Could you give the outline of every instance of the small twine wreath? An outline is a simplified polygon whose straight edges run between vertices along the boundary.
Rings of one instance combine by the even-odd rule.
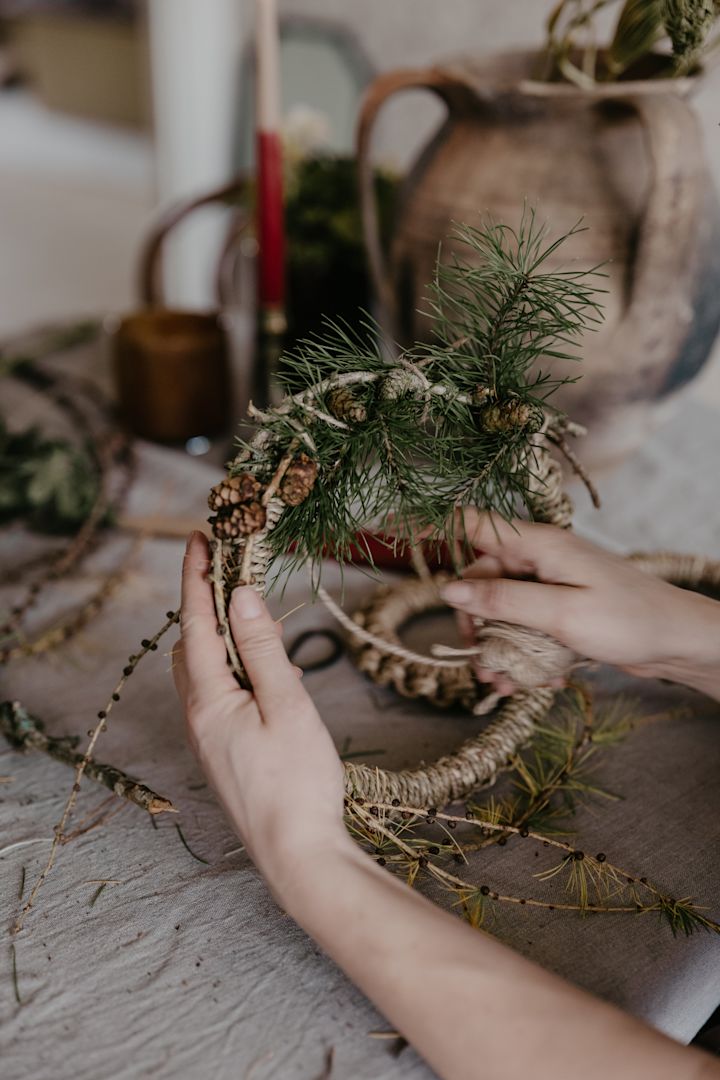
[[[302,424],[272,472],[272,462],[278,460],[277,437],[261,425],[273,416],[303,414],[317,422],[343,427],[363,421],[361,404],[347,397],[350,388],[379,382],[381,396],[411,395],[421,400],[449,393],[447,383],[430,384],[423,372],[406,362],[383,370],[336,374],[265,412],[250,406],[251,415],[262,427],[249,446],[229,466],[229,476],[212,489],[208,503],[213,511],[212,577],[219,630],[224,638],[231,668],[244,685],[248,684],[230,630],[226,610],[231,590],[238,585],[252,585],[263,592],[272,553],[269,537],[289,506],[298,506],[309,494],[318,478],[312,438]],[[465,796],[480,785],[491,783],[551,708],[555,692],[547,686],[552,678],[565,674],[576,657],[563,645],[535,631],[507,624],[477,621],[474,657],[483,666],[505,670],[520,689],[497,709],[485,728],[454,752],[429,765],[396,772],[345,762],[346,790],[353,795],[379,801],[397,799],[412,805],[442,805]],[[387,634],[388,624],[378,625],[373,606],[351,620],[320,587],[319,596],[348,631],[360,670],[381,682],[390,683],[407,696],[426,697],[438,704],[460,703],[477,713],[485,711],[467,656],[418,656]],[[566,528],[571,527],[572,501],[562,489],[562,467],[549,453],[551,443],[567,450],[564,433],[581,434],[583,430],[563,417],[545,414],[538,420],[518,454],[517,467],[530,463],[528,505],[534,519]],[[436,583],[417,581],[383,596],[385,605],[401,600],[401,611],[424,610],[431,599],[437,604]],[[339,393],[347,396],[344,412],[337,408],[331,414],[319,406]]]
[[[358,668],[380,685],[390,685],[407,697],[424,698],[442,707],[457,704],[481,715],[497,700],[484,698],[470,662],[505,673],[519,689],[495,709],[485,727],[453,753],[413,769],[394,771],[346,761],[345,783],[348,794],[379,802],[398,800],[405,805],[442,806],[494,781],[549,713],[555,695],[548,683],[565,675],[581,659],[562,644],[536,631],[507,623],[475,621],[476,646],[466,651],[436,646],[432,657],[416,654],[403,645],[396,631],[410,616],[438,606],[438,580],[428,576],[378,591],[364,608],[351,619],[321,587],[317,594],[347,631]],[[231,668],[243,685],[248,685],[230,630],[227,614],[228,597],[235,586],[252,584],[262,593],[273,554],[269,538],[288,507],[299,506],[310,494],[318,474],[312,437],[300,423],[284,454],[275,435],[261,425],[273,415],[306,415],[314,421],[344,427],[364,421],[363,406],[349,394],[351,387],[381,381],[380,395],[408,394],[421,398],[449,392],[446,384],[431,385],[421,371],[415,371],[406,363],[377,372],[357,372],[334,375],[264,413],[251,406],[250,412],[262,427],[249,446],[229,466],[229,476],[212,489],[208,503],[213,511],[212,577],[219,630],[223,635]],[[562,467],[550,454],[551,445],[560,447],[597,497],[564,441],[564,433],[581,434],[583,430],[562,417],[545,415],[519,452],[518,467],[530,459],[528,505],[534,520],[570,528],[573,505],[562,487]],[[643,569],[684,587],[720,589],[720,566],[698,557],[661,554],[632,556]],[[334,402],[333,414],[323,410],[318,402]]]

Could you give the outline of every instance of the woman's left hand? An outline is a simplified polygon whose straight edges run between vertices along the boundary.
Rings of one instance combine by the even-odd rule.
[[[208,574],[210,569],[207,541],[201,533],[191,534],[184,559],[182,583],[181,638],[174,655],[175,683],[186,714],[190,744],[229,818],[259,869],[273,888],[287,888],[287,876],[311,853],[350,842],[343,824],[343,769],[332,739],[285,652],[277,628],[260,595],[252,588],[237,588],[233,594],[229,610],[230,627],[243,664],[253,687],[253,693],[240,688],[227,665],[225,644],[217,632],[217,618]]]

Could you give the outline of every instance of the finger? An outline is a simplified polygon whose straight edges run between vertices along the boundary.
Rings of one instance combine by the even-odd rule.
[[[183,563],[182,579],[181,630],[183,645],[183,657],[189,683],[196,685],[215,683],[219,687],[236,686],[227,666],[225,646],[221,636],[217,634],[217,618],[211,585],[207,579],[210,564],[207,540],[202,533],[194,532],[189,538]]]
[[[478,666],[474,666],[474,672],[475,676],[478,681],[484,683],[493,683],[497,677],[497,674],[488,669]]]
[[[475,668],[475,676],[478,681],[488,687],[488,691],[495,693],[502,697],[510,696],[515,692],[516,688],[513,682],[503,673],[492,672],[483,668]]]
[[[447,583],[441,590],[441,595],[446,602],[466,613],[488,619],[503,621],[541,630],[561,640],[569,606],[574,602],[578,593],[574,587],[502,578]]]
[[[482,555],[463,570],[462,577],[465,579],[474,579],[496,577],[502,577],[504,568],[501,562],[497,557],[489,555]]]
[[[476,643],[476,639],[475,624],[471,616],[458,609],[455,618],[459,634],[463,647],[468,648],[473,647]]]
[[[184,652],[182,640],[181,639],[176,642],[171,651],[171,666],[173,678],[177,692],[183,704],[185,704],[187,693],[187,673],[184,658]]]
[[[578,562],[583,569],[587,559],[586,545],[570,532],[547,524],[523,521],[518,519],[508,522],[496,514],[467,509],[463,513],[462,523],[467,540],[475,548],[499,560],[507,574],[519,577],[535,576],[548,580],[566,583],[581,584],[583,575],[578,573]]]
[[[288,658],[284,648],[276,632],[274,623],[263,600],[253,587],[241,587],[234,590],[230,605],[230,625],[239,655],[249,677],[257,704],[264,721],[270,723],[291,711],[293,706],[305,702],[306,696],[299,683],[295,668]]]

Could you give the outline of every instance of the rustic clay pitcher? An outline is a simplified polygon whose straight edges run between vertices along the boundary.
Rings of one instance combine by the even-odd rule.
[[[582,451],[593,465],[610,463],[637,446],[666,410],[664,405],[704,366],[720,324],[720,209],[708,172],[696,116],[684,99],[693,80],[646,79],[601,85],[589,92],[569,85],[533,81],[536,57],[526,52],[382,75],[371,85],[364,102],[358,127],[358,150],[365,233],[372,273],[387,324],[401,342],[428,335],[431,329],[418,312],[442,240],[445,258],[453,251],[453,222],[478,223],[487,211],[497,221],[517,226],[526,200],[556,236],[583,218],[589,228],[561,247],[556,262],[584,267],[605,263],[604,325],[599,332],[586,335],[582,345],[582,380],[559,391],[558,403],[592,432]],[[409,172],[387,267],[378,238],[369,149],[374,122],[383,104],[398,91],[422,88],[431,90],[446,104],[448,116]],[[564,374],[579,374],[565,363]]]

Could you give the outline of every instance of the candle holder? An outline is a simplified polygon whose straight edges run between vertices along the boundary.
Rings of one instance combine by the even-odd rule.
[[[195,436],[216,436],[227,430],[230,420],[230,385],[227,336],[218,313],[200,313],[163,309],[150,309],[124,318],[113,336],[113,361],[121,418],[135,434],[150,440],[165,443],[185,442]]]
[[[113,365],[120,412],[127,426],[139,436],[163,443],[184,442],[196,436],[218,436],[228,429],[232,411],[232,391],[229,360],[230,344],[222,316],[223,310],[228,306],[226,265],[248,223],[248,213],[239,203],[245,196],[245,178],[239,177],[223,187],[172,208],[161,218],[146,242],[141,254],[139,290],[144,308],[125,317],[112,335]],[[162,258],[164,243],[171,231],[195,211],[211,204],[235,206],[236,212],[216,273],[217,308],[209,312],[194,312],[166,308],[161,283]]]

